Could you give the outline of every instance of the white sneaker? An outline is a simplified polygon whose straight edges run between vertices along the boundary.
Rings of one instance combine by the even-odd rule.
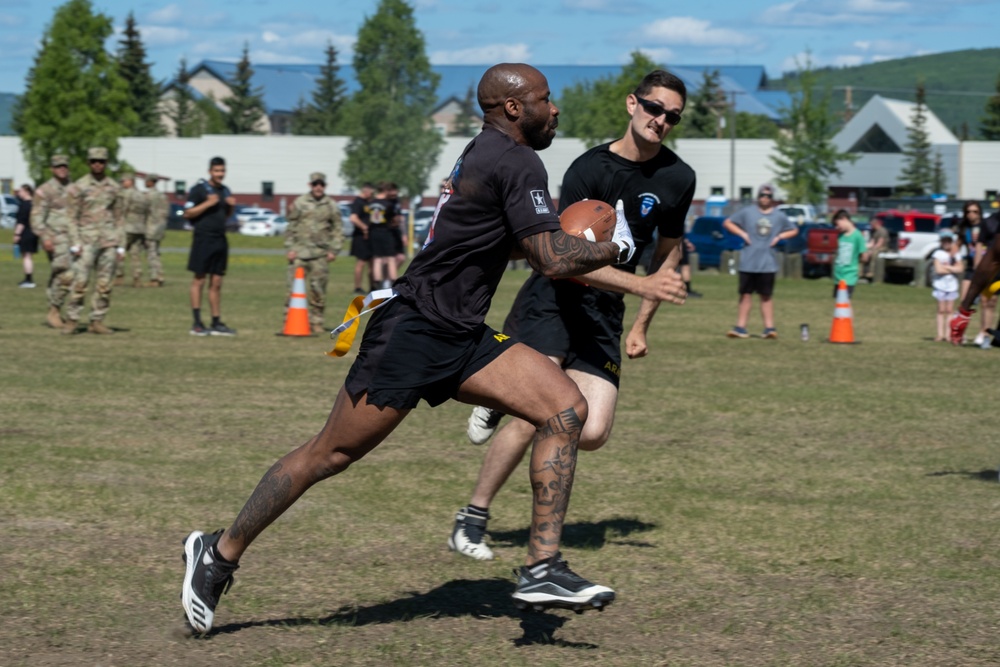
[[[485,543],[487,523],[489,517],[483,518],[473,514],[464,506],[457,512],[452,533],[448,541],[449,549],[477,560],[490,560],[494,559],[494,553]]]
[[[985,338],[985,334],[981,332],[973,339],[973,344],[977,346],[982,346],[984,342]]]
[[[479,445],[483,444],[489,440],[496,430],[504,413],[484,407],[478,406],[473,409],[468,421],[467,434],[470,441],[474,444]]]

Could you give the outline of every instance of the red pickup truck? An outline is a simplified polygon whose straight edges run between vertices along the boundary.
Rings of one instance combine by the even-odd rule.
[[[839,233],[833,225],[822,223],[810,225],[805,231],[806,246],[802,256],[802,266],[803,276],[808,278],[815,277],[828,276],[832,274],[832,266],[837,252]]]

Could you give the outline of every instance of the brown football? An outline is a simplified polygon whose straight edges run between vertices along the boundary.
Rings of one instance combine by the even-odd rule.
[[[584,238],[590,241],[610,241],[616,225],[616,212],[613,206],[599,200],[590,199],[579,201],[567,207],[560,215],[560,226],[566,233]]]

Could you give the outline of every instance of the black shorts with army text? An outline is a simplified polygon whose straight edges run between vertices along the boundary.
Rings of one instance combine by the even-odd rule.
[[[187,269],[196,275],[225,275],[228,262],[228,243],[225,236],[203,236],[195,235],[192,240]]]
[[[345,388],[354,401],[367,393],[366,402],[371,405],[401,409],[413,409],[423,398],[432,408],[456,396],[462,384],[497,358],[518,341],[483,324],[472,332],[449,331],[429,321],[409,302],[397,296],[372,314],[359,348],[358,355],[345,380]]]
[[[533,272],[520,290],[504,324],[504,332],[545,355],[562,359],[562,368],[576,370],[607,379],[617,388],[620,384],[621,366],[621,341],[625,305],[621,295],[590,287],[574,280],[554,280]]]

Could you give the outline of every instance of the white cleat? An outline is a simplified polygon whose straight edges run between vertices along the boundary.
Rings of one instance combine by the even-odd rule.
[[[467,434],[470,441],[476,445],[481,445],[488,441],[497,429],[500,421],[503,416],[502,412],[479,406],[473,409],[468,421]]]

